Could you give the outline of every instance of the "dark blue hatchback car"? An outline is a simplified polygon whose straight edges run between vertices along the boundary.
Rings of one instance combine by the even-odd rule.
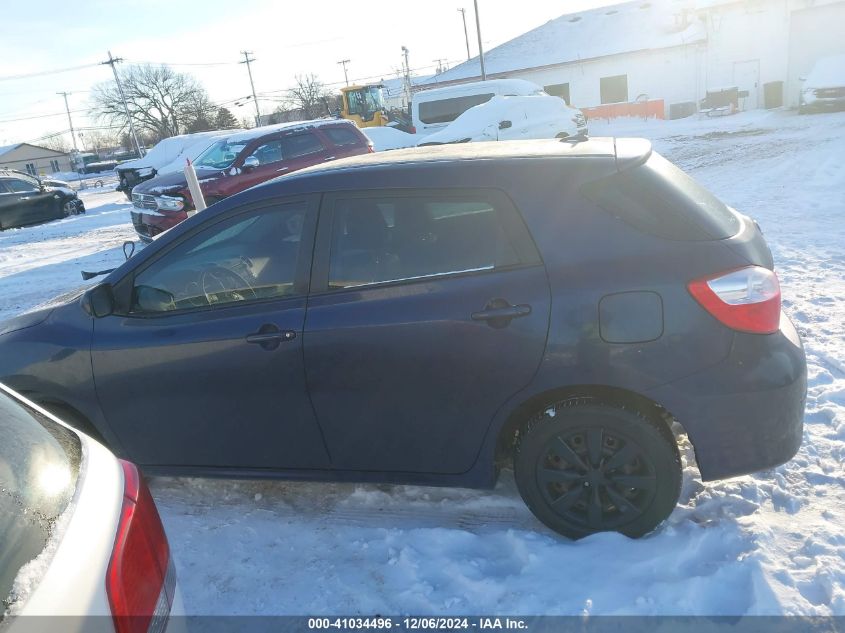
[[[534,513],[549,526],[572,538],[607,529],[642,536],[670,514],[678,499],[682,473],[673,422],[688,433],[705,481],[773,467],[793,457],[801,441],[807,370],[801,342],[784,314],[770,251],[754,221],[729,208],[650,148],[645,140],[603,138],[443,146],[355,157],[283,177],[220,202],[169,231],[83,294],[66,297],[0,326],[0,379],[76,423],[151,473],[399,482],[480,487],[493,485],[499,467],[512,461],[519,490]]]

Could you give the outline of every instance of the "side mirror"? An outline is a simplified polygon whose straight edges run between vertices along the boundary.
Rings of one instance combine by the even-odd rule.
[[[504,120],[499,123],[499,129],[507,129],[512,127],[512,122],[509,120]]]
[[[257,168],[260,164],[259,160],[253,155],[247,157],[244,161],[242,168],[245,170],[249,170]]]
[[[123,251],[126,261],[134,254],[135,246],[134,241],[127,240],[123,244]]]
[[[82,301],[82,306],[88,314],[98,318],[104,317],[113,314],[115,303],[112,286],[107,283],[102,283],[90,289],[83,294]]]
[[[174,295],[165,290],[150,286],[141,285],[135,288],[135,299],[134,304],[142,312],[163,312],[175,309],[175,299]]]

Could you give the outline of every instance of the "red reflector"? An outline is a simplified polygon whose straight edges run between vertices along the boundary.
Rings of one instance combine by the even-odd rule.
[[[738,331],[759,334],[767,334],[775,332],[779,329],[781,306],[781,293],[777,276],[773,271],[757,266],[753,266],[697,280],[688,284],[689,292],[711,315],[730,328]]]
[[[165,584],[168,572],[169,558],[169,547],[158,512],[147,486],[132,463],[120,460],[124,474],[124,498],[115,543],[107,573],[106,587],[113,618],[117,633],[146,633],[151,630],[156,630],[169,613],[171,596],[167,595]]]
[[[414,125],[409,128],[409,132],[412,134],[416,134],[417,132],[417,131]]]

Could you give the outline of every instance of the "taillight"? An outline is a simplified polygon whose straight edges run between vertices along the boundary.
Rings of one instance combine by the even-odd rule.
[[[414,126],[410,126],[409,131],[410,134],[416,134],[417,132],[416,127]]]
[[[114,622],[117,633],[156,633],[166,628],[175,591],[175,574],[170,558],[169,547],[159,515],[149,490],[133,463],[120,460],[124,475],[124,497],[117,534],[107,573],[106,588]]]
[[[753,266],[697,280],[688,284],[688,289],[695,299],[712,315],[725,325],[737,331],[759,334],[767,334],[775,332],[779,329],[781,306],[781,293],[777,276],[773,271],[757,266]]]

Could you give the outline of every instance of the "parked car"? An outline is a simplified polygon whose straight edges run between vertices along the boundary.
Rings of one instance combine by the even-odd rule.
[[[339,158],[371,152],[372,148],[369,141],[351,121],[328,119],[260,127],[244,132],[239,132],[217,140],[193,162],[207,206],[243,190],[276,177],[310,166]],[[134,187],[132,193],[133,208],[132,218],[135,229],[140,239],[146,242],[187,218],[194,205],[184,173],[180,171],[159,176]]]
[[[134,464],[118,460],[98,442],[68,426],[51,413],[0,384],[0,536],[0,626],[6,631],[56,630],[57,616],[62,616],[61,631],[107,631],[110,627],[116,632],[169,630],[170,616],[183,612],[166,535],[148,488]]]
[[[820,58],[814,65],[811,71],[803,81],[799,102],[799,112],[803,114],[815,111],[845,109],[845,55],[837,55]]]
[[[568,105],[560,97],[537,96],[494,97],[487,102],[470,108],[442,130],[421,138],[420,146],[465,142],[519,140],[551,138],[586,137],[588,130],[585,117],[581,111]]]
[[[516,481],[529,507],[548,526],[573,538],[608,529],[636,537],[653,529],[672,511],[680,491],[681,465],[672,425],[677,419],[689,435],[703,480],[719,479],[772,467],[792,458],[801,441],[806,379],[805,355],[795,327],[781,311],[781,296],[771,254],[755,221],[729,208],[640,139],[601,138],[582,142],[553,140],[468,144],[398,150],[337,161],[255,187],[189,218],[111,272],[99,285],[0,326],[0,378],[77,412],[81,423],[152,473],[379,481],[482,487],[494,485],[498,467],[513,459]]]
[[[123,192],[130,201],[132,188],[141,182],[151,179],[160,174],[170,173],[184,169],[186,160],[193,160],[204,151],[217,139],[242,130],[228,130],[226,131],[210,131],[174,136],[162,140],[149,150],[143,157],[118,164],[115,168],[119,181],[116,190]]]
[[[485,103],[495,96],[516,96],[547,95],[539,85],[523,79],[496,79],[484,81],[471,82],[420,91],[413,95],[411,108],[414,133],[422,135],[432,134],[443,129],[472,107]]]
[[[40,223],[85,212],[84,204],[73,190],[69,188],[46,186],[36,178],[16,171],[0,169],[0,230]]]

